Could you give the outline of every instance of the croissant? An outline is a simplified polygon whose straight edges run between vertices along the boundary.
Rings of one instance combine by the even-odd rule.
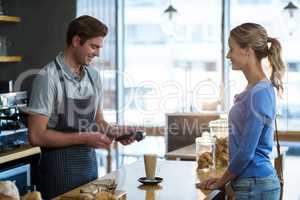
[[[41,193],[36,191],[35,192],[31,192],[26,194],[22,199],[23,200],[42,200]]]
[[[94,200],[94,196],[90,194],[86,193],[83,193],[79,194],[79,195],[77,199],[78,200]]]
[[[102,191],[104,192],[100,192],[95,195],[95,200],[116,200],[116,199],[113,194],[112,194],[108,192]]]

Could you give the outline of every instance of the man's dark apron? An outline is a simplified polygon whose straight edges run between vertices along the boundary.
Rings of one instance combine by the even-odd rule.
[[[60,148],[41,148],[42,151],[39,166],[40,171],[39,176],[39,189],[42,193],[43,199],[49,199],[73,189],[74,188],[96,179],[98,175],[95,150],[85,145],[77,145]],[[66,134],[73,132],[79,132],[78,121],[80,119],[84,119],[93,124],[95,117],[95,109],[87,114],[78,113],[69,105],[75,105],[79,108],[86,108],[91,105],[95,107],[95,95],[90,96],[85,99],[72,99],[67,97],[66,88],[63,73],[57,61],[55,59],[55,64],[60,78],[60,82],[63,90],[64,106],[64,112],[58,115],[58,123],[54,130],[60,131]],[[86,71],[89,79],[92,85],[95,94],[95,87],[90,74],[87,69]],[[75,121],[75,126],[70,126],[69,120],[70,114]]]

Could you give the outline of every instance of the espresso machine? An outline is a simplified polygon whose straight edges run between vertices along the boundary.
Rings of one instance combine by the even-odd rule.
[[[28,104],[27,92],[25,91],[13,92],[13,81],[0,81],[0,155],[8,155],[16,152],[20,152],[26,149],[30,148],[28,141],[27,116],[25,112]],[[14,182],[18,188],[20,195],[24,195],[30,190],[34,189],[35,187],[32,180],[31,171],[33,170],[32,165],[32,157],[29,159],[23,159],[14,160],[10,162],[2,163],[0,166],[0,181],[10,180]]]
[[[26,115],[24,111],[27,105],[27,91],[22,91],[20,92],[16,92],[0,93],[0,153],[6,151],[12,150],[23,146],[28,144],[27,133],[26,119]]]

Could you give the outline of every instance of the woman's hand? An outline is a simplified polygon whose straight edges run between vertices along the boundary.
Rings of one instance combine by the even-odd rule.
[[[199,183],[196,184],[196,187],[200,189],[209,190],[220,189],[218,188],[222,187],[219,183],[219,178],[212,178],[208,179]]]

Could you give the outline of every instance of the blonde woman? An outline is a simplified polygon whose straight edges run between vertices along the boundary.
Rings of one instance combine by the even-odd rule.
[[[278,95],[283,92],[282,79],[281,79],[285,69],[281,56],[281,46],[278,40],[269,36],[266,31],[261,25],[253,23],[244,23],[231,30],[229,40],[229,51],[226,57],[232,62],[232,69],[242,71],[248,83],[246,89],[235,97],[234,104],[229,113],[229,122],[230,126],[229,137],[229,147],[230,163],[224,174],[219,178],[214,178],[202,182],[197,186],[203,189],[215,189],[220,188],[230,181],[235,194],[236,199],[252,199],[275,200],[280,198],[280,184],[274,168],[268,155],[272,152],[274,133],[274,123],[276,111],[276,94],[274,88],[278,91]],[[270,64],[271,73],[270,77],[265,76],[262,66],[262,59],[267,57]]]

